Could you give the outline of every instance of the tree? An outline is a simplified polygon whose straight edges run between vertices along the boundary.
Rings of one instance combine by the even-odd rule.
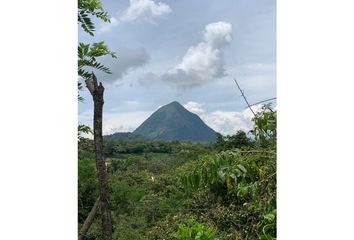
[[[238,130],[236,134],[229,136],[227,136],[227,143],[228,149],[237,148],[246,147],[244,146],[249,146],[251,145],[251,141],[247,136],[245,132],[241,130]]]
[[[100,194],[100,205],[102,220],[102,240],[108,240],[112,239],[112,225],[111,210],[109,200],[108,178],[106,168],[105,160],[103,154],[103,147],[102,124],[102,117],[104,100],[103,99],[104,88],[101,82],[98,84],[95,76],[93,73],[92,79],[86,80],[86,85],[90,92],[93,98],[94,104],[94,148],[96,161],[96,165],[98,173]]]
[[[217,139],[215,145],[214,144],[215,147],[218,151],[234,149],[235,148],[239,148],[252,146],[252,144],[253,144],[251,140],[244,131],[240,130],[235,133],[237,134],[224,136],[222,134],[218,133],[216,133]]]
[[[94,140],[96,163],[97,171],[98,171],[100,195],[99,200],[102,219],[102,240],[112,240],[112,222],[110,206],[109,202],[108,183],[105,161],[103,157],[102,117],[104,100],[103,99],[104,88],[102,83],[97,84],[97,80],[93,72],[90,73],[86,68],[89,67],[102,71],[109,74],[111,73],[110,69],[106,67],[97,61],[97,58],[106,55],[111,55],[111,57],[116,58],[115,53],[111,52],[104,42],[100,42],[96,43],[90,44],[79,43],[78,48],[78,74],[81,78],[85,79],[86,85],[92,95],[94,103],[94,127],[93,131],[94,135]],[[106,22],[110,22],[108,13],[104,11],[102,3],[98,0],[78,0],[78,22],[84,31],[92,36],[94,35],[95,27],[90,17],[96,17]],[[90,226],[95,211],[91,211],[84,226],[79,233],[79,239],[83,236]],[[80,124],[79,128],[79,132],[83,130],[87,132],[89,130]],[[78,86],[78,90],[82,90],[82,85],[79,81]],[[97,209],[98,205],[98,203],[94,205],[93,210]],[[79,100],[84,100],[79,94],[78,96]]]

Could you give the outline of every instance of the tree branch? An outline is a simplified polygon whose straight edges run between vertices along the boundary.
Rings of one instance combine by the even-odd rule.
[[[100,198],[98,198],[94,204],[94,205],[89,213],[80,230],[78,236],[78,240],[82,240],[83,238],[86,234],[93,222],[94,218],[95,215],[99,206],[100,200]]]

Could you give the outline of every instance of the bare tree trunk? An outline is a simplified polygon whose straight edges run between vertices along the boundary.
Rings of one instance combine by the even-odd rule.
[[[102,240],[112,240],[112,225],[111,212],[109,200],[108,181],[105,162],[103,155],[103,148],[102,125],[102,117],[104,100],[103,99],[104,88],[101,81],[98,86],[97,79],[92,72],[93,76],[91,80],[86,80],[86,85],[90,92],[93,97],[94,105],[94,141],[95,149],[96,165],[98,172],[100,192],[100,205],[102,221]]]
[[[86,234],[92,224],[95,215],[99,206],[100,200],[100,198],[98,198],[95,203],[86,219],[81,228],[78,235],[78,240],[82,240]]]

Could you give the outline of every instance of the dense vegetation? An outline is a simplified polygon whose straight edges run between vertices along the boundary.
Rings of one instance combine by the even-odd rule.
[[[212,144],[172,141],[142,141],[106,140],[104,149],[107,160],[114,227],[113,239],[149,240],[162,239],[190,240],[194,239],[207,240],[217,239],[222,240],[249,239],[276,239],[276,112],[266,105],[254,120],[255,126],[252,132],[253,137],[249,138],[247,134],[241,131],[231,136],[218,135],[217,142]],[[79,225],[82,224],[98,196],[98,184],[91,140],[81,138],[79,144]],[[100,239],[100,231],[99,216],[96,219],[87,235],[86,239]]]

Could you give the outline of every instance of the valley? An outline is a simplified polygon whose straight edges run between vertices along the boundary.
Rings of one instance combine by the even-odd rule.
[[[265,108],[264,112],[257,118],[264,121],[262,127],[267,127],[270,138],[256,126],[254,130],[256,135],[254,139],[248,138],[244,132],[240,131],[232,136],[223,136],[219,134],[215,142],[202,142],[170,140],[124,140],[104,139],[104,153],[106,160],[109,179],[110,200],[113,222],[113,239],[122,240],[130,239],[139,240],[172,240],[186,231],[192,234],[198,234],[205,235],[205,239],[233,240],[238,239],[269,239],[275,236],[276,210],[276,157],[275,153],[276,135],[274,124],[275,114],[269,116],[270,111]],[[97,174],[95,165],[93,143],[91,139],[82,139],[79,143],[79,195],[78,199],[80,227],[99,195]],[[100,218],[98,213],[85,239],[100,239]]]

